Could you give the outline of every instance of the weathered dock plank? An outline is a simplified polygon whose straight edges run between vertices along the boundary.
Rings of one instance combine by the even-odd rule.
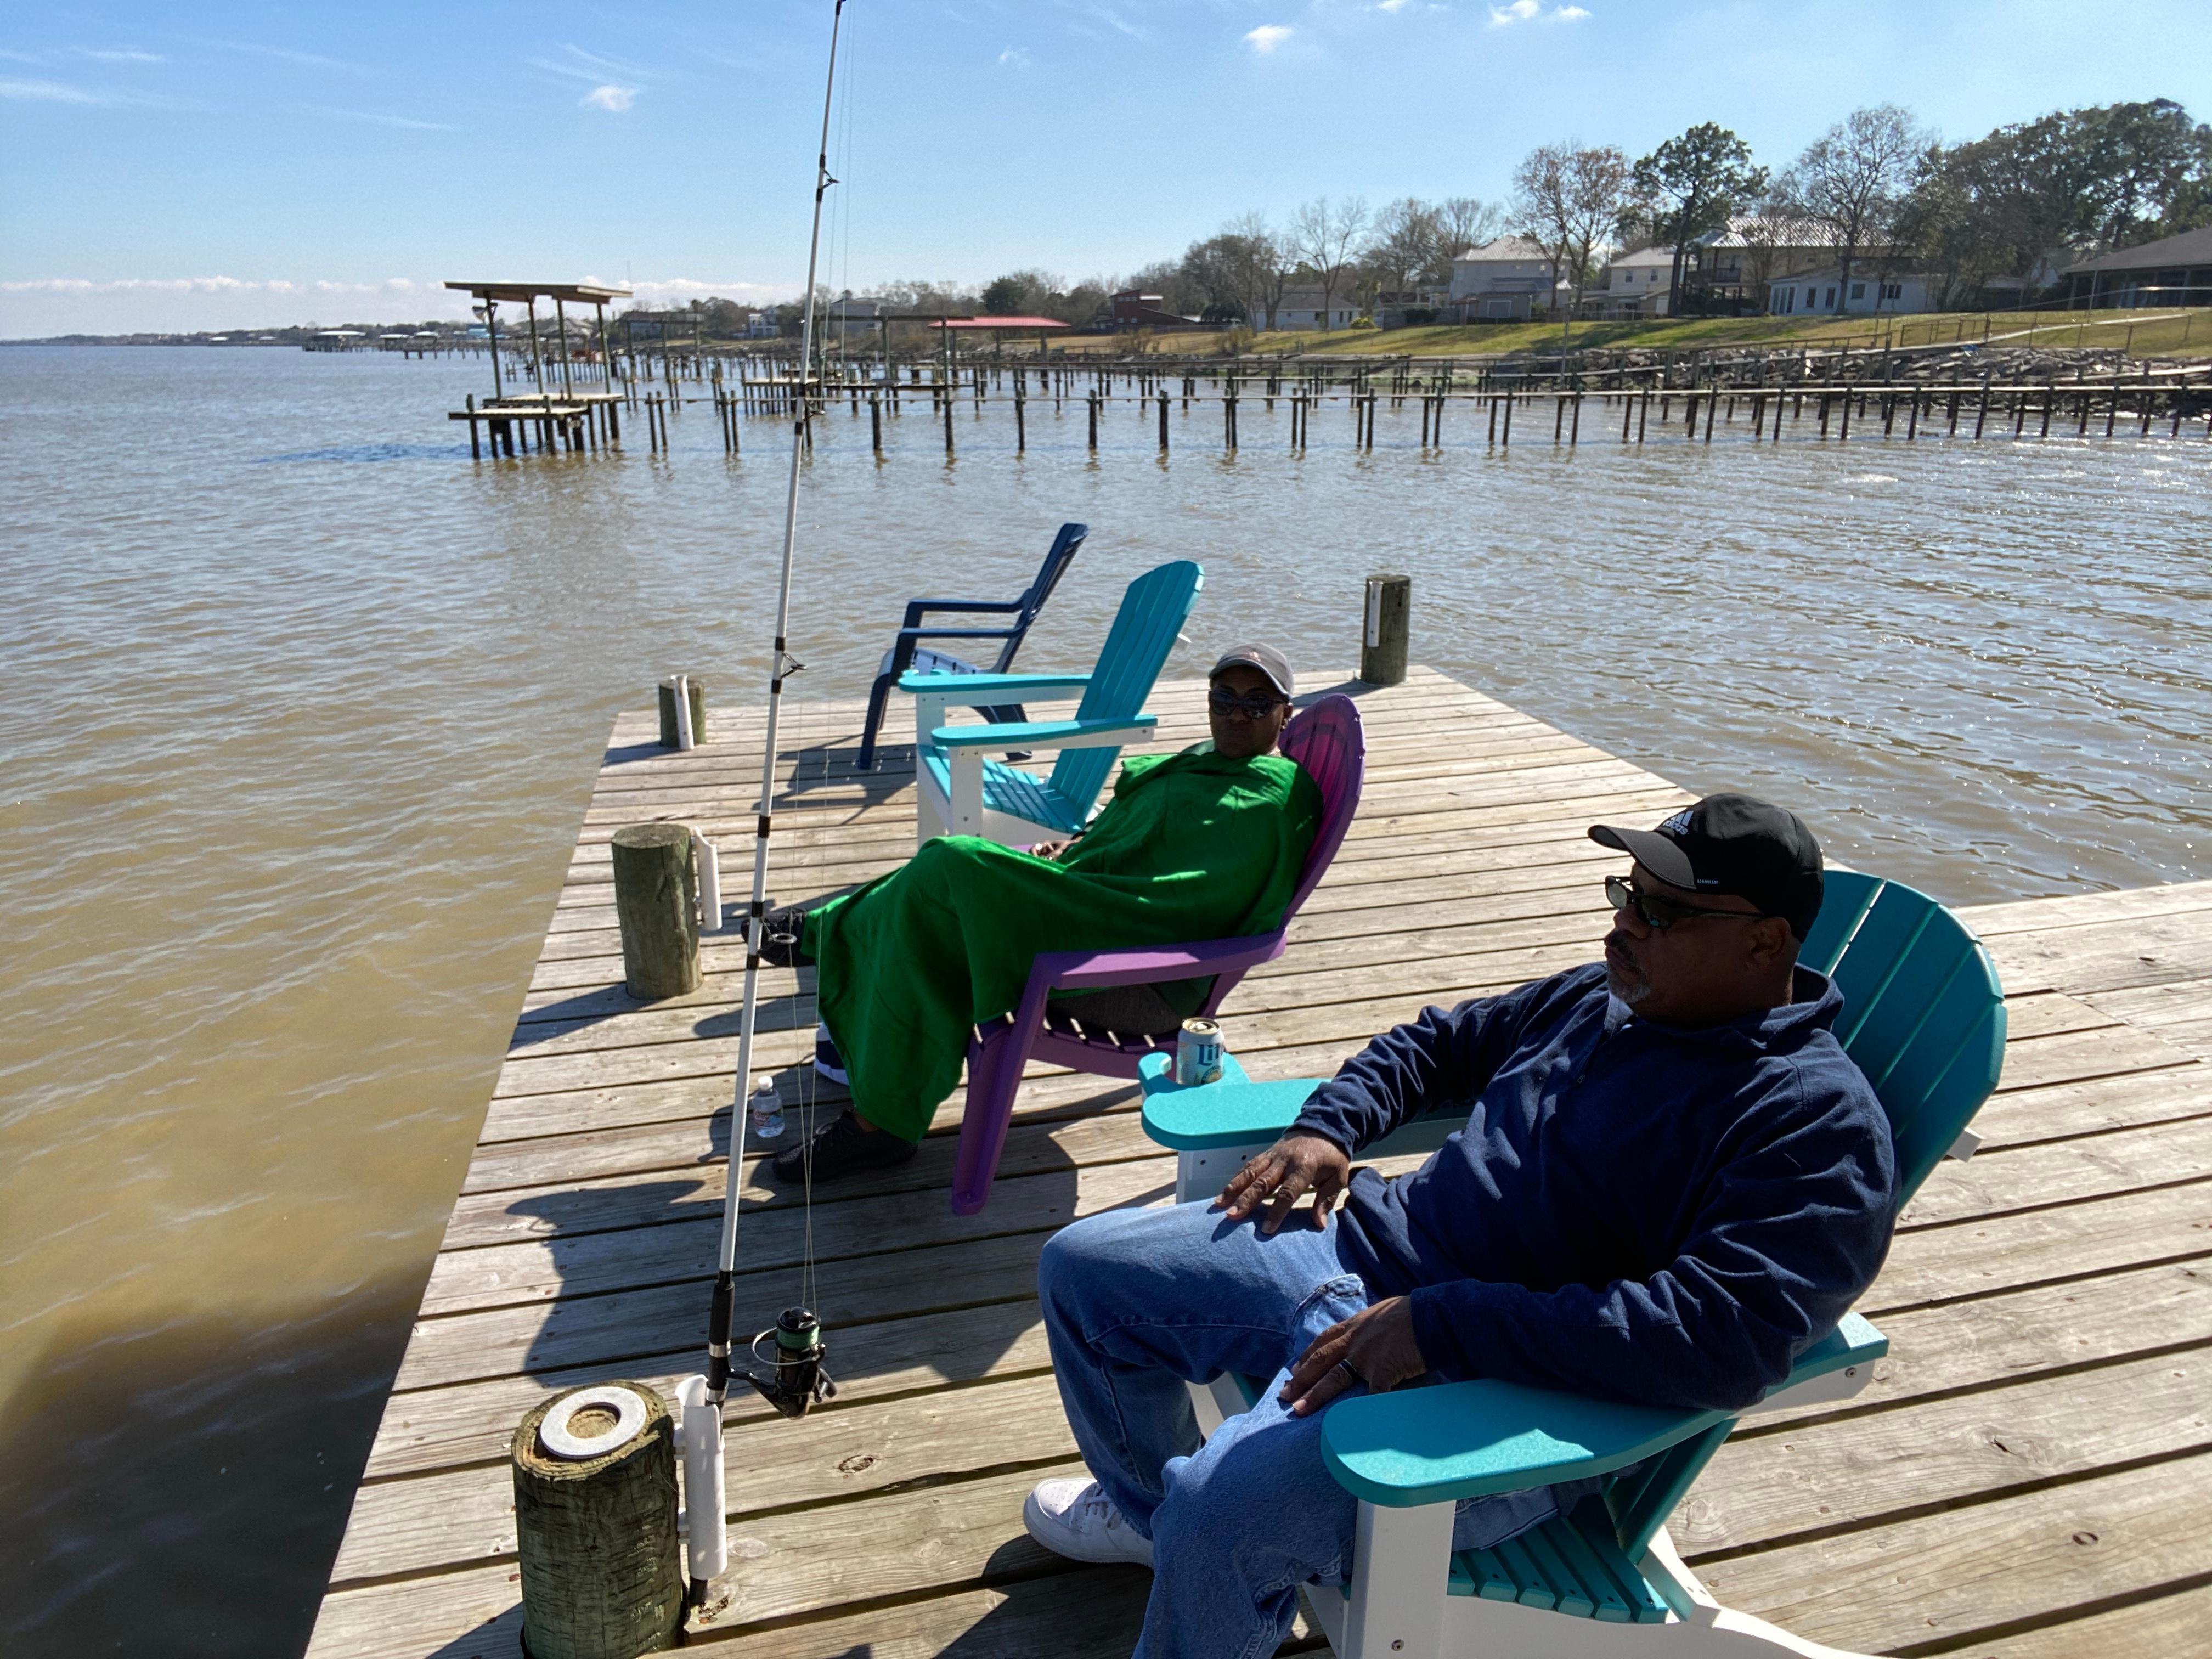
[[[1753,1425],[1735,1437],[1674,1522],[1684,1549],[1731,1602],[1844,1646],[2035,1656],[2203,1628],[2207,1373],[2212,1328],[2212,882],[1985,907],[1968,914],[2006,974],[2011,1032],[2003,1085],[1979,1119],[1983,1154],[1938,1171],[1909,1211],[1867,1307],[1894,1344],[1864,1395]],[[683,818],[742,847],[760,764],[758,722],[717,708],[711,744],[680,756],[658,749],[650,711],[621,716],[371,1459],[311,1650],[319,1657],[520,1653],[507,1440],[546,1390],[620,1376],[665,1385],[700,1364],[714,1237],[725,1186],[742,946],[732,933],[706,942],[698,992],[647,1006],[622,993],[605,840],[623,822]],[[1019,1496],[1071,1458],[1034,1299],[1036,1252],[1074,1214],[1167,1200],[1173,1166],[1140,1133],[1131,1086],[1039,1066],[1025,1085],[990,1206],[963,1220],[945,1206],[962,1102],[948,1102],[916,1160],[817,1194],[812,1228],[840,1397],[797,1425],[733,1396],[727,1470],[738,1555],[729,1601],[694,1623],[695,1642],[773,1638],[792,1656],[1126,1653],[1143,1609],[1141,1572],[1066,1569],[1022,1535]],[[1322,1075],[1378,1028],[1418,1010],[1589,960],[1605,921],[1597,878],[1612,860],[1582,833],[1598,817],[1656,817],[1689,799],[1677,786],[1423,668],[1399,689],[1362,691],[1374,769],[1361,816],[1281,959],[1248,978],[1225,1014],[1231,1045],[1261,1076]],[[913,848],[911,750],[887,745],[880,773],[854,772],[860,703],[795,703],[787,711],[774,890],[781,897],[836,892],[896,866]],[[762,1324],[788,1297],[803,1243],[803,1211],[751,1156],[743,1167],[741,1316]],[[811,973],[769,973],[759,1060],[799,1102],[811,1049]],[[1161,687],[1161,747],[1202,735],[1201,684]]]

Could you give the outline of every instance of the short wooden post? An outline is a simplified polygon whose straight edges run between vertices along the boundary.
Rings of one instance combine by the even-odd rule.
[[[663,822],[625,826],[611,836],[612,875],[625,971],[625,990],[639,1000],[653,1000],[690,994],[700,986],[696,878],[690,830],[684,825]]]
[[[1094,454],[1098,446],[1099,399],[1095,391],[1086,398],[1088,414],[1088,447]]]
[[[874,454],[880,456],[884,453],[881,401],[880,397],[872,396],[869,404],[871,416],[872,447]]]
[[[571,1458],[549,1450],[540,1434],[544,1420],[574,1389],[547,1399],[524,1417],[510,1449],[526,1650],[536,1659],[617,1659],[675,1648],[681,1638],[685,1595],[683,1559],[678,1539],[675,1431],[670,1408],[655,1391],[643,1384],[623,1384],[645,1407],[645,1423],[629,1438],[599,1455]],[[570,1430],[586,1443],[620,1425],[614,1407],[592,1403],[574,1412]]]
[[[1017,436],[1017,453],[1025,453],[1025,400],[1021,382],[1018,378],[1013,402]]]
[[[679,746],[673,679],[664,679],[658,684],[659,740],[660,747],[673,750]],[[694,746],[707,743],[706,701],[703,682],[694,677],[687,677]]]
[[[472,461],[481,459],[481,451],[477,421],[475,410],[475,395],[471,392],[466,394],[465,405],[469,416],[468,422]]]
[[[1367,684],[1390,685],[1403,683],[1407,672],[1411,577],[1404,574],[1371,574],[1365,584],[1363,641],[1358,678]]]
[[[1159,450],[1164,456],[1170,452],[1169,406],[1169,394],[1163,390],[1158,396],[1158,425]]]

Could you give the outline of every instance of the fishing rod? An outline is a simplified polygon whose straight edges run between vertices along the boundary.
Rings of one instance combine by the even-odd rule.
[[[766,895],[781,700],[787,678],[802,666],[787,648],[800,473],[811,411],[817,266],[824,198],[834,179],[826,164],[843,0],[835,0],[819,143],[790,459],[749,908],[746,918],[746,954],[725,1204],[710,1310],[708,1370],[703,1379],[687,1379],[685,1454],[692,1588],[695,1599],[702,1598],[707,1581],[727,1564],[721,1455],[722,1411],[732,1370],[736,1243],[747,1104],[766,920]],[[774,1328],[752,1338],[751,1352],[771,1367],[739,1375],[787,1417],[798,1418],[834,1388],[821,1366],[824,1351],[818,1321],[804,1305],[786,1310]],[[690,1393],[698,1393],[707,1431],[692,1436]],[[811,1243],[802,1279],[802,1295],[811,1295]],[[773,1339],[772,1354],[763,1356],[760,1346]]]

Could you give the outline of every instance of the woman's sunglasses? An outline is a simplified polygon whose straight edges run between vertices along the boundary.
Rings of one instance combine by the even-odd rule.
[[[1605,878],[1604,889],[1607,901],[1615,912],[1633,909],[1644,922],[1656,931],[1663,932],[1681,920],[1699,917],[1719,917],[1743,921],[1764,920],[1766,913],[1749,913],[1690,906],[1644,892],[1626,878],[1616,875]]]
[[[1273,693],[1257,692],[1242,696],[1218,688],[1209,691],[1208,706],[1213,712],[1225,715],[1241,713],[1249,719],[1257,721],[1267,718],[1286,700]]]

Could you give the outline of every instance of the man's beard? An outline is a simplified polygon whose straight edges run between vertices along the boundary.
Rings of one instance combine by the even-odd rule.
[[[1649,998],[1652,989],[1649,979],[1632,968],[1619,966],[1609,957],[1607,962],[1607,984],[1611,994],[1632,1008]],[[1613,934],[1606,941],[1626,953],[1626,947],[1622,935]]]

